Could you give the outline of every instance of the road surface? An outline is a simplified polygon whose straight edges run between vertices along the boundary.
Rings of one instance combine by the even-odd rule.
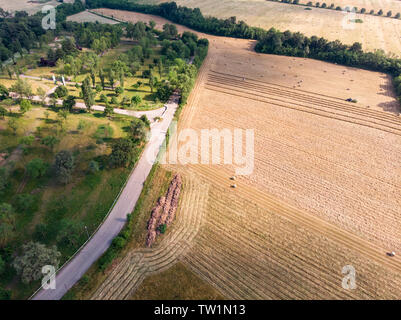
[[[34,295],[33,300],[56,300],[61,299],[64,295],[84,274],[97,259],[105,252],[112,242],[113,238],[117,236],[127,220],[127,214],[132,212],[143,188],[143,185],[156,159],[159,150],[165,139],[167,131],[173,118],[178,105],[179,95],[173,95],[168,103],[166,104],[167,108],[161,121],[155,122],[151,125],[151,136],[143,154],[131,174],[125,187],[109,215],[96,233],[92,237],[82,250],[67,264],[56,274],[56,289],[52,289],[46,290],[42,289]],[[163,112],[166,108],[161,108]]]

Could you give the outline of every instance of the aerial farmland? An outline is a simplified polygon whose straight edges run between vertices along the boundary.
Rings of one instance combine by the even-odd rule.
[[[57,6],[57,11],[64,19],[57,30],[24,32],[37,39],[30,44],[26,37],[18,38],[19,45],[8,36],[0,44],[0,179],[0,299],[53,300],[130,300],[136,306],[139,300],[401,300],[401,86],[401,1],[357,1],[351,4],[342,0],[327,4],[301,1],[245,0],[200,1],[90,0]],[[20,7],[0,2],[4,19],[16,24],[28,22],[37,27],[41,16],[12,16]],[[42,280],[42,264],[55,267],[56,288],[48,290]],[[29,3],[30,15],[39,10],[39,3]],[[3,34],[9,35],[11,28],[3,27]]]

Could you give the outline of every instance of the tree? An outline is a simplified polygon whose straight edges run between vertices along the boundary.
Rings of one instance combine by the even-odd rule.
[[[400,13],[397,13],[394,18],[399,19],[401,15]]]
[[[4,119],[8,112],[7,109],[2,106],[0,106],[0,116]]]
[[[150,22],[149,20],[149,25],[152,31],[153,31],[156,25],[156,22],[152,20]]]
[[[60,141],[57,137],[50,135],[43,138],[42,137],[41,144],[46,146],[50,148],[50,149],[52,152],[54,148]]]
[[[0,300],[11,300],[12,295],[11,291],[0,287]]]
[[[0,206],[0,247],[4,247],[5,244],[14,237],[15,223],[15,213],[13,208],[10,204],[6,203],[1,203]]]
[[[56,94],[58,98],[62,98],[67,96],[68,94],[68,90],[65,86],[61,85],[56,88],[55,93]]]
[[[388,16],[386,17],[391,17],[392,15],[392,11],[390,11],[392,10],[388,11],[386,15]]]
[[[74,170],[75,165],[75,161],[74,157],[71,152],[66,150],[62,150],[56,155],[54,164],[56,176],[59,182],[66,184],[71,180],[73,170]]]
[[[72,112],[74,107],[76,103],[75,97],[70,95],[65,99],[63,101],[63,107],[64,109],[70,111],[68,112]]]
[[[367,11],[366,10],[365,8],[362,8],[360,12],[363,14]]]
[[[22,144],[28,146],[33,145],[31,144],[35,141],[35,137],[32,135],[27,135],[29,136],[25,136],[20,139],[20,144]]]
[[[105,88],[105,75],[103,71],[102,70],[101,68],[99,71],[99,76],[101,83],[101,85],[104,91]]]
[[[106,105],[104,111],[104,115],[110,118],[113,114],[114,113],[114,109],[113,106],[108,103],[108,101],[106,101]]]
[[[8,75],[11,80],[14,72],[12,68],[8,67],[6,69]]]
[[[47,95],[45,90],[41,87],[38,87],[37,92],[36,92],[39,97],[41,100],[42,105],[46,104],[45,103],[45,100]]]
[[[160,78],[162,78],[163,74],[163,64],[162,59],[158,59],[157,65]]]
[[[88,77],[83,81],[81,88],[82,92],[82,96],[86,107],[89,112],[91,111],[91,107],[94,105],[95,101],[95,95],[90,84],[90,81]]]
[[[43,277],[42,268],[43,266],[48,265],[54,266],[56,270],[59,264],[59,260],[61,256],[61,252],[58,252],[56,245],[48,248],[44,245],[40,243],[32,241],[22,246],[22,254],[14,259],[12,264],[15,269],[20,277],[23,283],[28,284],[32,282],[40,279]]]
[[[161,35],[163,39],[174,39],[178,36],[178,32],[176,26],[172,24],[167,24],[163,25],[163,32]]]
[[[28,100],[23,99],[20,103],[20,113],[23,114],[24,114],[32,108],[32,105],[30,101]]]
[[[60,224],[59,228],[60,230],[57,236],[57,241],[61,244],[74,247],[74,246],[78,245],[79,239],[82,232],[84,228],[84,226],[82,222],[77,222],[66,219],[60,220]]]
[[[100,97],[100,101],[104,103],[108,102],[107,97],[105,94],[101,94]]]
[[[9,91],[8,90],[4,85],[0,84],[0,101],[5,99],[8,98],[9,94]]]
[[[110,69],[108,73],[108,77],[110,85],[112,89],[114,88],[114,84],[116,76],[115,72],[111,69]]]
[[[94,68],[91,68],[90,71],[90,75],[92,82],[93,87],[97,86],[96,85],[96,76]]]
[[[19,123],[18,122],[15,118],[11,118],[11,120],[10,118],[8,122],[8,126],[13,132],[15,136],[19,127]]]
[[[112,151],[110,155],[109,162],[111,167],[124,167],[131,163],[133,160],[133,155],[134,143],[129,139],[120,138],[120,139],[115,140],[112,145]]]
[[[43,176],[46,172],[48,166],[43,160],[39,158],[36,158],[32,160],[26,165],[26,170],[29,176],[33,178],[39,178]]]
[[[16,83],[15,84],[11,86],[10,91],[13,92],[17,93],[20,97],[25,98],[31,98],[33,94],[32,93],[32,88],[28,81],[25,79],[18,79]]]
[[[35,203],[35,198],[34,196],[30,194],[25,193],[23,194],[18,194],[16,197],[16,209],[17,209],[19,213],[27,213],[31,210]]]
[[[124,92],[124,88],[120,86],[119,86],[115,88],[115,92],[117,96],[119,96]]]
[[[129,104],[130,102],[130,98],[127,96],[123,96],[121,103],[123,105]]]
[[[131,121],[130,130],[132,134],[133,139],[138,142],[140,142],[145,141],[148,132],[148,128],[145,122],[140,119],[135,118],[135,119]]]
[[[131,103],[132,103],[134,107],[136,107],[142,102],[142,98],[138,95],[134,95],[131,99]]]
[[[88,171],[93,174],[94,173],[98,172],[100,170],[99,165],[100,164],[96,161],[92,160],[92,162],[91,160],[88,167]]]
[[[381,8],[378,12],[378,15],[381,15],[379,16],[383,15],[383,11]]]
[[[114,96],[111,98],[111,102],[109,103],[116,105],[118,104],[117,98]]]
[[[154,90],[154,89],[157,85],[158,81],[158,79],[152,75],[151,75],[149,79],[149,85],[151,89],[152,94]]]

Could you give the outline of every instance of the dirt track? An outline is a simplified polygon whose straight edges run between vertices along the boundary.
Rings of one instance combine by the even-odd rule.
[[[255,169],[252,175],[238,178],[236,190],[229,187],[234,168],[230,165],[167,165],[168,169],[178,172],[184,177],[195,176],[210,188],[205,221],[193,242],[194,246],[179,257],[202,278],[212,284],[228,298],[259,299],[297,298],[302,299],[401,298],[401,259],[397,256],[391,259],[385,255],[389,251],[401,251],[400,233],[401,225],[401,171],[399,167],[401,152],[400,118],[396,113],[382,111],[387,108],[394,111],[394,100],[389,87],[389,79],[383,74],[348,68],[312,60],[256,54],[250,50],[254,42],[208,36],[211,43],[209,54],[201,70],[196,85],[180,118],[179,129],[190,128],[197,130],[205,128],[255,129]],[[357,275],[357,289],[352,291],[341,289],[342,268],[349,264],[355,267]],[[133,21],[151,19],[162,25],[163,19],[132,13],[113,11],[114,16]],[[344,102],[351,95],[359,100],[357,104]],[[196,204],[182,204],[182,211]]]

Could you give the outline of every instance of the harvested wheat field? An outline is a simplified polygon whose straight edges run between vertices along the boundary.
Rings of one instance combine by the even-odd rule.
[[[352,8],[357,6],[358,10],[365,8],[368,12],[374,9],[376,14],[381,8],[385,14],[390,10],[392,11],[393,17],[397,12],[401,12],[401,2],[398,0],[351,0],[353,1],[345,0],[334,0],[327,3],[328,6],[333,3],[335,7],[340,6],[343,8],[348,7]],[[300,3],[302,4],[306,4],[310,1],[301,0]]]
[[[183,189],[176,220],[169,235],[152,248],[135,250],[117,266],[92,297],[96,299],[130,298],[146,275],[160,271],[180,261],[227,298],[236,299],[401,299],[401,259],[397,256],[390,259],[385,253],[401,250],[401,170],[399,166],[401,155],[401,122],[388,77],[382,74],[304,59],[257,54],[252,51],[253,41],[224,38],[201,35],[210,38],[210,49],[190,98],[180,117],[178,129],[191,128],[198,132],[202,129],[254,129],[254,170],[249,176],[237,176],[235,188],[231,188],[234,165],[165,164],[165,168],[180,174],[183,179]],[[342,267],[352,265],[356,271],[356,290],[342,289]],[[146,19],[164,23],[160,18],[112,10],[115,17],[133,21]],[[358,103],[345,102],[348,97],[357,99]]]
[[[331,10],[320,8],[312,8],[312,10],[305,10],[305,6],[290,5],[276,2],[261,0],[205,0],[201,1],[195,0],[177,0],[177,4],[192,8],[200,8],[203,14],[213,16],[220,18],[228,18],[232,16],[236,16],[238,20],[243,20],[249,25],[268,29],[272,27],[282,31],[289,30],[295,32],[301,32],[308,36],[316,35],[333,41],[337,39],[346,44],[351,44],[355,42],[362,43],[364,50],[371,51],[377,49],[381,49],[386,52],[401,55],[401,19],[390,19],[377,16],[360,14],[346,14],[341,11]],[[349,20],[362,19],[364,23],[354,23]],[[353,6],[353,3],[347,2],[347,6]],[[169,2],[169,0],[161,0],[160,2]],[[393,10],[393,16],[397,11]],[[354,5],[358,7],[363,7],[356,4]],[[328,6],[332,2],[327,2]]]
[[[25,11],[29,14],[34,14],[42,9],[44,6],[49,5],[56,6],[60,4],[58,1],[54,0],[38,0],[34,1],[30,0],[0,0],[0,8],[4,9],[6,11],[10,12],[21,11]]]
[[[94,23],[98,22],[104,24],[117,24],[118,22],[114,20],[105,18],[95,14],[88,11],[84,11],[77,14],[70,16],[67,17],[67,21],[71,21],[80,23],[85,22],[90,22]]]

